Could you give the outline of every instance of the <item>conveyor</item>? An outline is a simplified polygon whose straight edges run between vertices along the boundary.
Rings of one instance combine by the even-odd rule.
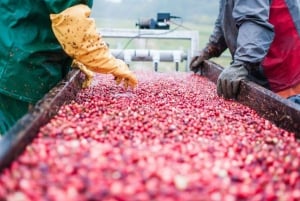
[[[66,79],[62,81],[55,87],[40,101],[36,105],[33,110],[26,114],[0,141],[0,171],[9,166],[13,160],[19,156],[24,150],[27,145],[30,144],[37,134],[41,126],[47,123],[57,112],[61,106],[74,98],[76,94],[81,88],[83,77],[79,70],[75,69],[71,71]],[[294,132],[297,138],[300,138],[300,109],[298,105],[286,100],[256,84],[248,81],[242,81],[241,90],[237,100],[243,104],[246,105],[255,110],[263,117],[275,123],[279,127],[291,132]],[[218,76],[222,70],[222,67],[215,63],[211,62],[206,62],[203,71],[204,75],[213,82],[216,82]]]

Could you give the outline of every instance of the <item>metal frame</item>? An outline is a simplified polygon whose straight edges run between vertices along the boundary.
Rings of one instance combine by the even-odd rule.
[[[153,61],[154,66],[157,71],[157,66],[160,61],[175,62],[176,66],[176,70],[178,70],[178,63],[186,60],[187,65],[185,70],[188,71],[188,65],[192,57],[196,55],[199,51],[199,35],[198,31],[172,30],[138,29],[130,29],[108,28],[97,29],[103,38],[118,38],[141,39],[159,39],[182,40],[186,40],[190,41],[190,49],[186,52],[179,50],[161,50],[127,49],[111,49],[112,54],[118,58],[125,60],[125,62],[138,61]]]

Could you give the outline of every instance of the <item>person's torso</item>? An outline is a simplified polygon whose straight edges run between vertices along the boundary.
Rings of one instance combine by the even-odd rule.
[[[262,66],[265,74],[268,79],[271,89],[276,92],[290,87],[300,83],[300,61],[299,57],[300,47],[300,5],[294,0],[271,0],[269,21],[274,27],[275,37],[265,57],[262,62]],[[222,26],[226,42],[232,55],[234,55],[237,48],[237,43],[238,31],[236,23],[232,15],[235,4],[235,0],[222,0],[223,7],[223,19]],[[247,3],[245,0],[245,7]]]
[[[275,37],[267,54],[262,64],[265,73],[268,78],[272,91],[278,92],[296,85],[300,83],[300,59],[299,55],[300,51],[300,6],[298,1],[292,0],[273,0],[270,12],[270,23],[274,25]]]

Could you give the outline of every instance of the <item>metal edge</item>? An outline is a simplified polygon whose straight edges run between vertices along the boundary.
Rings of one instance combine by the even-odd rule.
[[[75,98],[76,94],[81,88],[82,79],[81,78],[79,69],[74,69],[68,73],[65,79],[60,82],[52,89],[35,105],[33,109],[22,117],[7,133],[0,141],[0,172],[2,172],[5,168],[10,166],[13,161],[24,151],[27,145],[31,143],[38,133],[39,129],[51,119],[58,111],[61,106],[66,103]]]
[[[285,99],[276,94],[269,90],[264,88],[261,86],[249,81],[242,81],[240,88],[240,92],[237,98],[237,101],[255,110],[259,115],[268,120],[272,122],[279,127],[291,132],[295,133],[296,138],[300,138],[300,109],[299,105]],[[213,62],[209,61],[204,61],[203,75],[213,82],[216,83],[219,75],[222,71],[223,67]]]

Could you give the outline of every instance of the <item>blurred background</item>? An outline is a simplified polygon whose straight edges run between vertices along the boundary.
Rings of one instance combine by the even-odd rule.
[[[200,49],[204,47],[213,29],[215,20],[217,18],[219,1],[205,0],[121,0],[95,0],[92,11],[92,17],[95,18],[98,28],[117,28],[139,30],[138,23],[146,19],[157,19],[157,13],[169,13],[173,16],[180,17],[175,19],[171,19],[169,31],[185,31],[197,31],[199,34],[199,45]],[[188,41],[172,40],[134,39],[127,39],[105,38],[104,40],[109,43],[110,49],[153,49],[164,50],[168,49],[185,51],[190,45]],[[152,69],[153,64],[150,62],[135,62],[129,65],[137,69]],[[229,54],[225,52],[221,58],[211,59],[225,67],[230,61]],[[159,71],[165,71],[174,70],[174,64],[159,62]],[[188,64],[184,62],[180,64],[180,70],[183,71]]]

